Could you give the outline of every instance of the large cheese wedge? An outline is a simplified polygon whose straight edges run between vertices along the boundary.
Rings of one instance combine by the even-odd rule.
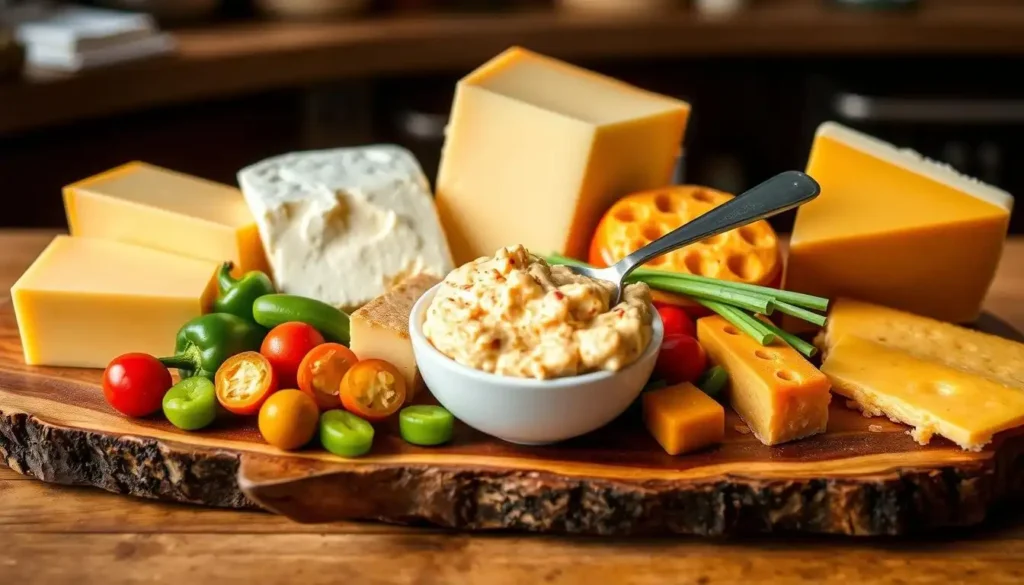
[[[643,419],[648,430],[668,454],[675,455],[694,451],[721,442],[724,436],[725,424],[725,416],[724,407],[689,382],[642,393],[642,402]]]
[[[257,219],[264,246],[278,286],[283,292],[310,297],[350,311],[367,303],[410,275],[428,273],[443,277],[453,268],[451,255],[435,209],[429,185],[415,157],[407,150],[391,144],[290,153],[264,160],[239,171],[238,178],[246,199]]]
[[[407,399],[413,398],[421,382],[417,378],[417,368],[409,335],[409,319],[414,304],[426,291],[440,282],[439,278],[426,274],[420,274],[404,281],[381,296],[368,303],[353,313],[350,319],[350,347],[359,359],[380,359],[395,365],[407,380]]]
[[[922,359],[931,361],[985,378],[1006,386],[1024,390],[1024,344],[951,324],[881,306],[845,298],[833,300],[826,326],[815,340],[826,359],[836,344],[848,336],[860,337],[890,348],[901,350]]]
[[[70,232],[74,236],[96,237],[139,245],[200,259],[220,262],[232,261],[236,275],[249,270],[268,270],[257,227],[240,191],[236,188],[140,162],[133,162],[65,187],[64,199]]]
[[[558,252],[585,260],[589,241],[602,215],[620,196],[669,184],[689,114],[689,105],[519,48],[511,48],[458,82],[436,187],[438,208],[457,264],[465,263],[508,245],[521,244],[539,253]]]
[[[1006,387],[994,381],[914,356],[908,353],[848,334],[833,345],[822,365],[822,371],[831,380],[833,391],[852,399],[866,415],[885,415],[895,421],[914,426],[912,436],[920,443],[927,444],[933,434],[944,436],[967,450],[978,450],[991,441],[993,434],[1024,424],[1024,392]]]
[[[774,445],[822,433],[826,430],[830,397],[828,379],[794,349],[779,340],[768,346],[761,346],[751,337],[742,333],[719,315],[701,318],[697,322],[698,338],[712,363],[723,366],[729,373],[728,401],[758,439],[766,445]]]
[[[1008,193],[960,175],[948,167],[834,123],[824,123],[817,131],[806,172],[821,184],[821,195],[798,210],[793,232],[785,280],[788,289],[829,297],[846,296],[889,306],[946,321],[965,322],[976,319],[1000,257],[1013,199]]]
[[[57,236],[10,290],[20,332],[26,364],[36,365],[104,368],[115,356],[130,352],[142,352],[158,356],[172,355],[177,332],[184,323],[206,311],[217,293],[215,275],[218,264],[109,240]]]

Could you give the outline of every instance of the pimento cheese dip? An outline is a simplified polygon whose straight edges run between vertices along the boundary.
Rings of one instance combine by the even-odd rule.
[[[614,283],[577,275],[564,266],[551,266],[519,245],[498,250],[493,258],[483,257],[457,268],[446,277],[428,308],[423,328],[426,337],[440,352],[462,364],[485,372],[518,377],[544,379],[569,376],[600,370],[616,371],[634,362],[645,350],[652,337],[652,308],[650,290],[644,283],[625,286],[622,302],[614,307],[609,306],[615,291]]]

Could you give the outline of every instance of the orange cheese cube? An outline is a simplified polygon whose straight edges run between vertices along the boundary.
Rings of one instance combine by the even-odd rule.
[[[698,319],[697,325],[698,338],[712,363],[723,366],[728,372],[730,381],[727,393],[730,404],[760,441],[767,445],[774,445],[822,433],[826,430],[830,397],[830,384],[828,379],[793,348],[778,340],[771,345],[762,346],[718,315]]]
[[[674,455],[694,451],[722,441],[725,427],[725,410],[720,404],[690,383],[684,383],[647,392],[642,395],[643,416],[647,429],[669,455]]]

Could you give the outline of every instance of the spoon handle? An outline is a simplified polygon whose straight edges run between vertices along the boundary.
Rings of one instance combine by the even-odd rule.
[[[815,198],[820,192],[820,187],[814,179],[799,171],[787,171],[774,176],[722,205],[718,206],[627,256],[614,266],[623,279],[636,268],[654,258],[695,242],[789,210]]]

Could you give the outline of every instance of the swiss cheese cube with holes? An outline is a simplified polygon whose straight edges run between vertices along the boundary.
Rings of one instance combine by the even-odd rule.
[[[721,316],[715,315],[697,320],[698,339],[706,351],[710,361],[725,368],[729,375],[727,398],[732,407],[761,442],[767,445],[775,445],[825,432],[828,420],[828,408],[830,400],[830,384],[828,378],[791,347],[780,340],[763,347],[754,339],[738,330]]]
[[[437,207],[457,266],[506,246],[520,244],[537,253],[557,252],[584,260],[592,234],[603,213],[619,198],[630,193],[668,184],[679,152],[690,109],[688,104],[519,48],[512,48],[485,64],[458,82],[436,185]]]
[[[797,210],[784,282],[787,289],[833,298],[846,296],[950,322],[972,322],[979,314],[982,302],[993,278],[1003,248],[1013,199],[1008,193],[966,177],[947,167],[838,124],[825,122],[817,131],[806,172],[821,185],[821,195]]]
[[[595,232],[589,251],[589,262],[597,266],[610,266],[633,252],[712,209],[734,198],[732,194],[697,185],[682,185],[644,191],[626,196],[614,204],[604,215]],[[700,241],[650,261],[646,267],[777,288],[781,281],[782,263],[778,238],[768,222],[763,220]],[[655,300],[683,306],[694,306],[693,302],[685,297],[659,291],[651,291]]]

